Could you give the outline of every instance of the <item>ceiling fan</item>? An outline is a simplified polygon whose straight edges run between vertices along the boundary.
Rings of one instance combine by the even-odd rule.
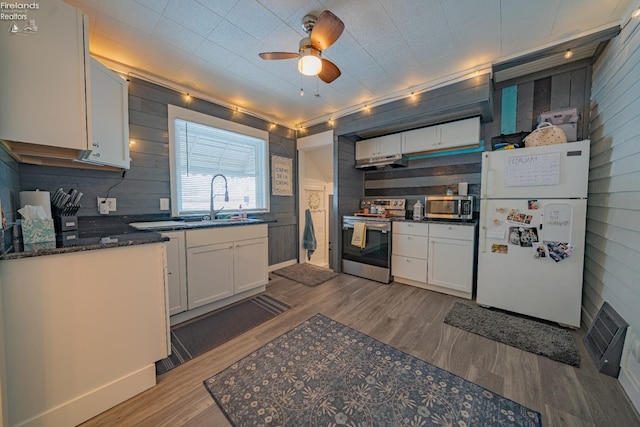
[[[298,53],[290,52],[265,52],[258,54],[262,59],[269,60],[277,60],[298,58],[298,68],[301,73],[305,75],[312,76],[316,75],[326,83],[330,83],[340,76],[341,72],[335,64],[328,60],[321,57],[323,51],[334,43],[340,36],[344,29],[344,24],[338,17],[326,9],[317,17],[313,15],[307,15],[303,18],[302,27],[308,35],[300,41]]]

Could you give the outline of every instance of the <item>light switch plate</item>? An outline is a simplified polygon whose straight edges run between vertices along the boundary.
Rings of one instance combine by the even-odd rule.
[[[169,198],[160,198],[160,210],[169,210],[170,208],[169,202]]]

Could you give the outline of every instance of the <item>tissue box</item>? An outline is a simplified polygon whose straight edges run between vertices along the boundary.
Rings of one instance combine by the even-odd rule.
[[[54,229],[53,219],[41,220],[25,220],[27,219],[21,221],[22,228],[23,242],[25,245],[34,243],[55,242],[56,239]]]
[[[537,123],[548,122],[560,127],[565,133],[568,142],[572,142],[577,140],[577,125],[579,117],[578,115],[577,108],[570,108],[568,109],[555,110],[541,113],[538,118]]]

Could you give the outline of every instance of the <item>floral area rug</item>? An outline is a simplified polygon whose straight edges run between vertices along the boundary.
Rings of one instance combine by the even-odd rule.
[[[204,381],[204,385],[232,424],[240,426],[338,426],[342,425],[353,426],[541,426],[541,417],[539,413],[394,348],[322,315],[317,314],[219,373]]]

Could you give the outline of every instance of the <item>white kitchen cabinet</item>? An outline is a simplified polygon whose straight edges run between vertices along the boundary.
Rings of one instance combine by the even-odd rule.
[[[234,250],[233,241],[224,243],[202,246],[187,249],[188,277],[188,307],[192,309],[198,307],[232,296],[234,292]]]
[[[392,273],[395,282],[406,284],[470,299],[472,298],[475,249],[475,226],[471,224],[395,221],[393,225],[392,248]]]
[[[0,275],[5,346],[1,349],[6,363],[5,392],[8,426],[75,426],[156,385],[155,362],[167,357],[170,348],[169,327],[166,299],[166,259],[164,242],[153,243],[40,256],[0,261]]]
[[[471,299],[473,288],[473,274],[475,243],[475,227],[470,225],[442,224],[433,224],[429,225],[428,272],[428,283],[445,289],[449,293],[465,298]]]
[[[478,146],[480,142],[480,117],[473,117],[475,118],[466,119],[444,124],[438,126],[440,133],[439,138],[438,149],[447,149],[474,146]]]
[[[355,149],[355,156],[356,160],[368,159],[378,157],[384,157],[403,153],[401,145],[402,141],[402,136],[399,132],[398,134],[389,135],[368,139],[357,141]]]
[[[186,231],[187,252],[187,282],[188,306],[189,310],[230,298],[264,285],[268,282],[268,253],[267,224],[262,224],[255,225],[212,228]]]
[[[91,121],[90,106],[87,97],[90,72],[89,67],[88,32],[82,11],[59,0],[40,1],[38,9],[29,10],[29,17],[35,19],[38,29],[34,34],[11,34],[7,32],[8,20],[0,40],[0,51],[3,57],[0,64],[0,139],[10,141],[80,150],[90,149]],[[20,20],[19,27],[27,24]]]
[[[402,133],[402,154],[407,154],[467,147],[478,146],[480,142],[480,117],[472,118],[413,130]]]
[[[234,289],[235,293],[239,293],[244,292],[265,284],[268,280],[267,268],[268,266],[268,249],[267,238],[256,238],[258,239],[245,240],[235,243],[234,248]]]
[[[404,132],[402,134],[402,153],[405,154],[434,150],[438,150],[439,137],[440,133],[437,125],[427,127]]]
[[[428,258],[428,223],[394,222],[392,234],[392,274],[396,282],[409,284],[420,283],[425,283],[427,280]]]
[[[187,286],[185,236],[184,231],[175,231],[173,232],[165,232],[161,234],[171,240],[166,242],[168,279],[169,311],[170,316],[186,311],[188,307],[187,302]]]
[[[82,161],[88,163],[112,166],[129,169],[130,165],[129,140],[128,97],[128,89],[127,82],[117,74],[109,69],[93,58],[91,58],[91,88],[92,136],[91,151],[83,152]]]

